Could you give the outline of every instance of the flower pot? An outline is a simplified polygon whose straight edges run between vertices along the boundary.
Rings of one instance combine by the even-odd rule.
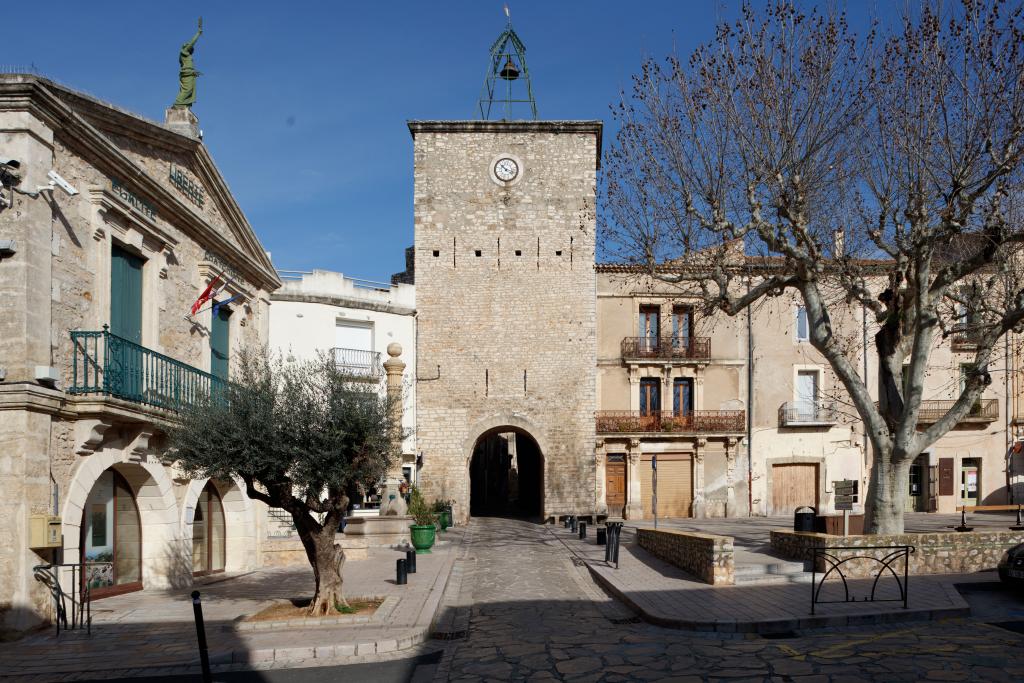
[[[430,548],[434,545],[436,529],[433,525],[410,525],[412,543],[418,554],[431,553]]]
[[[440,524],[442,531],[446,532],[447,528],[452,526],[450,510],[446,509],[440,513]]]

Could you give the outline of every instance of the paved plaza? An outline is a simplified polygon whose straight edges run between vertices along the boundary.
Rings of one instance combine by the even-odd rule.
[[[370,560],[347,566],[348,595],[378,595],[392,601],[378,620],[341,626],[308,624],[269,631],[239,631],[233,621],[271,601],[310,591],[309,571],[304,568],[264,570],[242,576],[210,578],[201,585],[216,673],[240,680],[291,681],[345,680],[359,672],[357,680],[433,681],[754,681],[820,683],[867,681],[1016,681],[1024,669],[1024,637],[1013,630],[1024,624],[1024,601],[994,585],[992,573],[952,578],[912,577],[912,598],[956,601],[959,616],[912,622],[813,628],[796,618],[784,632],[761,635],[753,633],[702,633],[653,625],[601,588],[591,571],[602,563],[601,550],[560,527],[499,518],[475,518],[464,528],[451,532],[433,554],[420,557],[420,571],[405,588],[392,584],[394,551],[374,551]],[[51,629],[0,647],[0,676],[5,682],[120,679],[197,680],[195,638],[187,592],[146,591],[98,601],[93,637],[74,633],[55,639]],[[718,619],[731,610],[733,620],[750,619],[789,600],[794,614],[806,614],[807,585],[708,588],[626,545],[617,583],[653,597],[645,606],[684,619]],[[418,627],[433,638],[400,642],[403,632],[409,639]],[[952,583],[964,583],[969,600],[962,599]],[[940,587],[930,598],[928,584]],[[440,658],[423,664],[431,652]]]
[[[435,681],[529,680],[628,681],[765,681],[813,683],[871,681],[1017,681],[1024,670],[1024,640],[1020,635],[969,617],[925,622],[795,631],[780,640],[751,634],[699,634],[647,625],[593,584],[579,557],[562,541],[567,535],[561,527],[543,527],[511,520],[473,519],[456,567],[464,570],[451,621],[453,635],[460,636],[460,618],[464,618],[465,637],[454,640],[436,672]]]

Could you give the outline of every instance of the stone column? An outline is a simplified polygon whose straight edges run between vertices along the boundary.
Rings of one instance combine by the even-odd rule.
[[[596,513],[599,515],[608,515],[606,495],[606,463],[607,457],[604,439],[597,439],[595,443],[595,452],[594,457],[595,461],[596,483],[595,491],[596,507]]]
[[[640,404],[640,395],[639,386],[640,384],[639,369],[638,365],[630,365],[628,370],[630,387],[630,399],[629,410],[634,411],[639,410]]]
[[[403,376],[406,364],[398,358],[402,352],[401,344],[393,342],[386,347],[389,359],[382,364],[386,374],[386,392],[392,402],[390,407],[391,413],[391,418],[396,426],[399,435],[402,431],[403,409]],[[384,489],[382,496],[381,515],[387,514],[387,510],[391,505],[391,495],[399,497],[399,485],[403,480],[401,457],[392,465],[388,472]],[[404,500],[397,504],[400,509],[399,514],[405,514],[405,507]],[[402,437],[400,436],[397,448],[401,451]]]
[[[642,518],[643,514],[640,483],[640,439],[630,439],[627,458],[628,462],[625,515],[627,519],[633,520]]]
[[[726,457],[726,481],[727,489],[726,512],[726,517],[737,517],[735,490],[734,491],[735,478],[735,470],[737,450],[737,439],[731,437],[727,439],[725,455]]]
[[[704,467],[704,451],[707,444],[707,440],[703,438],[698,438],[695,444],[693,469],[694,487],[694,498],[693,503],[694,517],[699,518],[705,518],[706,514],[705,498]]]
[[[663,375],[662,381],[663,383],[661,405],[662,411],[668,412],[672,411],[674,407],[673,402],[673,381],[672,372],[673,368],[671,364],[667,364],[662,367]]]

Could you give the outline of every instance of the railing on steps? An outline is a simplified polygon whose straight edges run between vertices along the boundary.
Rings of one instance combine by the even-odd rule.
[[[114,567],[111,562],[56,563],[41,564],[33,567],[34,578],[44,584],[49,590],[54,603],[56,633],[59,637],[62,625],[65,630],[86,629],[88,635],[91,635],[91,588],[94,579],[109,575]]]

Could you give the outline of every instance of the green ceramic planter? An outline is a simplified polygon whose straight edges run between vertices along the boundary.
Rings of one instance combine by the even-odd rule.
[[[448,528],[452,526],[450,510],[445,510],[440,513],[440,522],[442,531],[446,532]]]
[[[411,541],[418,554],[422,554],[431,553],[430,549],[433,545],[435,541],[436,528],[432,525],[410,525],[411,535]]]

